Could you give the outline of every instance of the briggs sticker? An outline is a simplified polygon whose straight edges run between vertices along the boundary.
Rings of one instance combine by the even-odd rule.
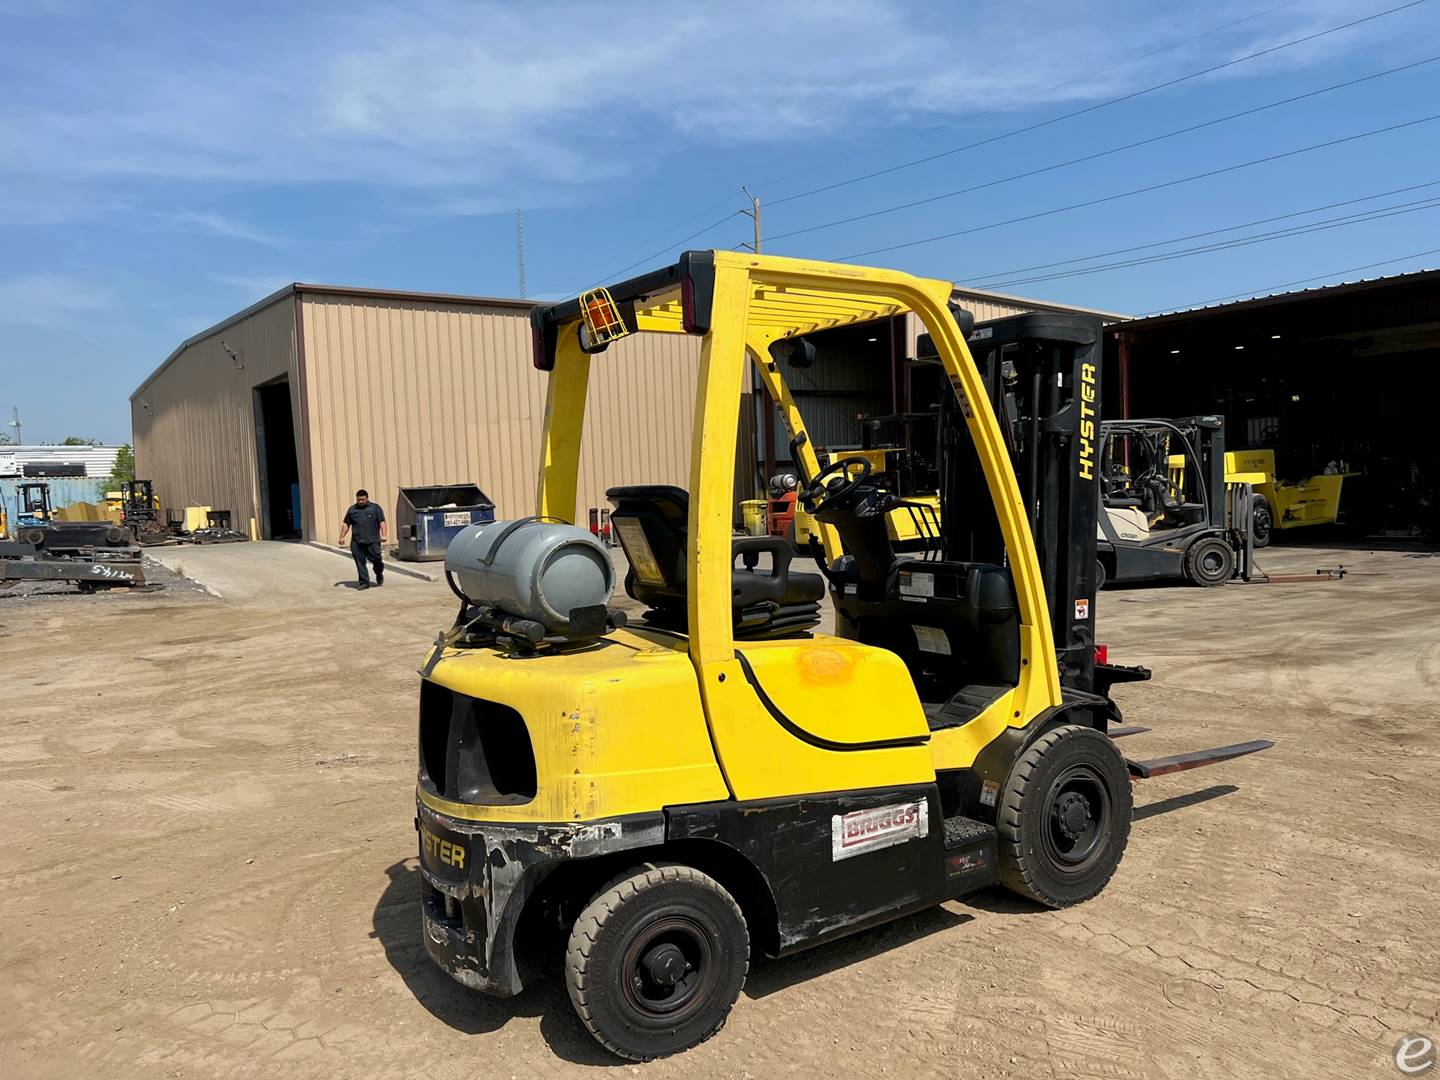
[[[914,802],[880,807],[832,816],[832,861],[837,861],[902,843],[915,838],[922,838],[928,836],[928,801],[921,800]]]

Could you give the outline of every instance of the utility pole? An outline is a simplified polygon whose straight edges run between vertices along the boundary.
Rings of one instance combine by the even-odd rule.
[[[761,253],[762,226],[761,217],[761,202],[759,198],[751,193],[743,184],[742,191],[751,201],[752,209],[738,211],[743,215],[751,217],[753,221],[754,231],[753,243],[741,245],[748,247],[757,254]]]
[[[12,420],[8,423],[14,430],[14,441],[16,445],[22,444],[21,433],[22,425],[18,411],[18,407],[12,407]]]
[[[519,297],[524,300],[527,296],[526,275],[524,249],[524,214],[523,209],[516,209],[515,214],[516,248],[517,260]]]

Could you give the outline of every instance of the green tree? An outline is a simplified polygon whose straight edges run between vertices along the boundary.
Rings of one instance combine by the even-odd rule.
[[[62,446],[97,446],[102,445],[101,440],[88,437],[71,435],[66,437],[61,443]]]
[[[98,494],[103,499],[109,490],[117,490],[123,481],[133,481],[135,477],[135,460],[131,444],[121,444],[110,476],[100,483]]]

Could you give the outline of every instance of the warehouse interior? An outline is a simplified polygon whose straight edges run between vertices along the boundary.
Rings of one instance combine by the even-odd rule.
[[[272,539],[294,539],[303,535],[300,478],[289,378],[284,377],[254,388],[253,397],[256,422],[257,455],[262,535]]]
[[[1107,367],[1114,375],[1106,390],[1118,408],[1106,410],[1112,416],[1180,416],[1216,412],[1224,414],[1229,448],[1272,448],[1280,478],[1294,481],[1330,470],[1360,473],[1341,503],[1342,523],[1352,532],[1426,533],[1435,529],[1435,489],[1440,457],[1433,429],[1440,374],[1440,271],[1422,271],[1127,321],[1108,327]]]

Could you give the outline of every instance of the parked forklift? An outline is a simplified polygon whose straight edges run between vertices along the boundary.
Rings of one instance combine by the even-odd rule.
[[[1056,908],[1093,898],[1115,873],[1129,836],[1132,781],[1237,757],[1271,745],[1263,740],[1151,761],[1127,760],[1113,740],[1121,714],[1110,689],[1150,672],[1103,662],[1094,636],[1100,324],[1080,316],[1031,315],[975,356],[965,342],[968,314],[949,308],[952,284],[891,271],[718,251],[693,251],[668,267],[532,311],[535,367],[549,375],[535,516],[466,528],[449,545],[445,567],[459,610],[421,665],[416,801],[423,938],[431,958],[466,987],[511,996],[547,971],[561,971],[581,1021],[610,1052],[638,1061],[679,1052],[716,1034],[739,996],[753,952],[781,956],[999,883],[1035,903]],[[958,421],[942,449],[942,545],[911,556],[896,555],[885,522],[896,497],[871,482],[872,460],[856,455],[821,464],[774,352],[811,330],[870,322],[910,311],[922,318],[937,344]],[[626,361],[606,351],[615,340],[641,333],[694,334],[702,344],[688,489],[656,484],[612,487],[612,523],[629,561],[625,589],[646,611],[634,621],[610,603],[616,577],[606,549],[574,520],[590,367]],[[751,363],[790,431],[805,506],[820,524],[820,574],[798,572],[783,538],[732,535],[736,432]],[[817,632],[826,588],[836,606],[837,635]],[[984,376],[1011,361],[1023,376],[1010,386]],[[1024,439],[1015,467],[1006,440]]]
[[[120,489],[120,500],[122,519],[140,545],[155,545],[169,542],[172,536],[170,529],[160,519],[160,503],[154,492],[152,480],[123,480]]]
[[[1135,419],[1103,422],[1100,431],[1100,500],[1097,577],[1101,586],[1107,581],[1179,579],[1204,587],[1223,585],[1234,577],[1245,552],[1244,536],[1232,523],[1228,495],[1223,417],[1210,415],[1175,419]]]

